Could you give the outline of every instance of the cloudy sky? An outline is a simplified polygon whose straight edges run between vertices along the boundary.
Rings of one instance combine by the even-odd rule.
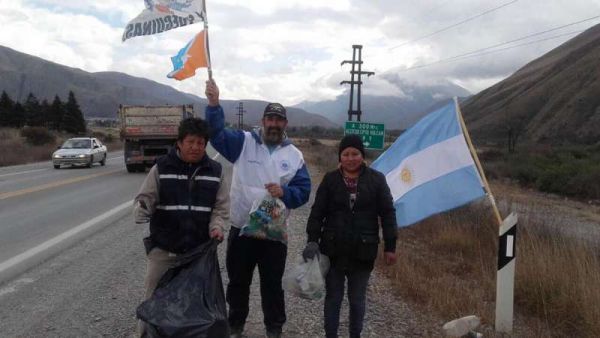
[[[220,86],[223,99],[258,99],[293,104],[306,100],[331,99],[345,90],[338,82],[349,79],[349,66],[340,67],[341,60],[352,59],[352,44],[363,44],[363,70],[376,71],[376,76],[366,79],[363,88],[366,93],[380,95],[402,95],[401,89],[387,82],[382,75],[395,74],[410,81],[426,83],[449,80],[475,93],[506,77],[525,64],[573,37],[576,33],[600,22],[600,0],[379,0],[207,0],[207,6],[214,76]],[[29,0],[0,0],[0,45],[62,64],[92,72],[116,71],[147,78],[202,96],[207,73],[202,69],[196,77],[180,82],[165,77],[171,69],[170,58],[202,28],[201,24],[192,25],[151,36],[137,37],[121,43],[124,26],[144,9],[144,0]],[[497,49],[523,44],[527,45],[496,52],[487,48],[486,54],[457,60],[436,62],[587,19],[590,20],[501,46]]]

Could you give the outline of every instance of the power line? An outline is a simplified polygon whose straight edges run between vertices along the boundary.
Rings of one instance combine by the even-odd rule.
[[[480,56],[494,53],[503,51],[536,43],[554,39],[566,36],[580,33],[586,30],[581,30],[579,31],[571,32],[558,35],[537,40],[532,41],[525,43],[503,48],[482,53],[474,54],[471,52],[449,58],[443,59],[430,63],[416,66],[404,69],[400,69],[399,72],[409,71],[410,70],[427,67],[433,65],[453,62],[458,61],[472,57]]]
[[[535,33],[515,39],[487,47],[456,56],[454,56],[447,59],[451,59],[467,55],[472,54],[491,49],[526,39],[561,29],[567,27],[572,26],[577,24],[595,19],[600,18],[600,15],[592,17],[582,20],[564,25],[543,31]]]
[[[401,44],[390,48],[389,51],[403,46],[432,36],[460,25],[464,23],[468,22],[485,15],[492,12],[500,9],[516,2],[520,0],[513,0],[513,1],[506,3],[476,15],[468,18],[459,22],[446,27],[428,34]]]

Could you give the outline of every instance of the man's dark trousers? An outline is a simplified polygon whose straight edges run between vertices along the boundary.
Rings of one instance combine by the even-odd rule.
[[[229,323],[232,330],[242,329],[246,321],[249,311],[249,293],[255,266],[258,265],[259,270],[261,298],[264,321],[267,331],[274,332],[281,332],[282,327],[286,320],[284,297],[281,281],[284,272],[287,253],[287,246],[280,242],[239,236],[240,229],[232,226],[228,238],[226,263],[229,280],[226,296],[229,307]]]

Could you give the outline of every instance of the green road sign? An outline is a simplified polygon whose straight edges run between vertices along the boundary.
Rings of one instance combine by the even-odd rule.
[[[384,124],[365,123],[363,122],[345,121],[345,134],[356,134],[362,137],[365,148],[372,149],[382,150],[384,146],[384,139],[385,131]]]

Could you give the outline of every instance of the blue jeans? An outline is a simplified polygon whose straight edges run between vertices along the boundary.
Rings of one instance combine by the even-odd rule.
[[[332,264],[326,278],[326,292],[324,308],[324,322],[326,337],[329,338],[338,337],[339,318],[341,305],[344,295],[345,281],[347,278],[348,284],[348,297],[350,309],[349,314],[349,329],[350,337],[360,337],[363,327],[363,323],[366,306],[366,293],[368,282],[372,268],[370,267],[359,267],[348,269]]]

